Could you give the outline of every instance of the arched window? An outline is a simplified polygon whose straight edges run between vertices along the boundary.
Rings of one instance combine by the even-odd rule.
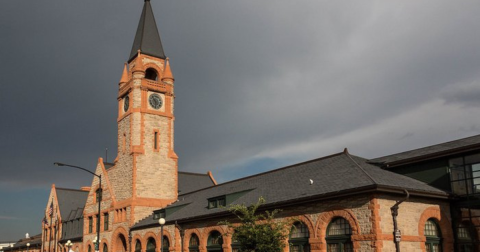
[[[154,238],[150,237],[147,241],[147,243],[146,252],[155,252],[156,248],[156,243]]]
[[[163,242],[162,246],[163,244],[162,252],[168,252],[169,250],[170,245],[169,240],[167,236],[163,236]]]
[[[327,246],[327,252],[353,252],[353,245],[351,241],[351,236],[352,232],[351,227],[347,220],[340,218],[336,218],[330,222],[327,228],[326,236]]]
[[[308,244],[309,233],[308,228],[304,223],[300,222],[295,222],[291,229],[289,239],[290,248],[290,252],[308,252],[310,251],[309,242]]]
[[[91,245],[88,245],[88,249],[87,250],[88,252],[92,252]]]
[[[196,234],[192,234],[189,241],[189,252],[198,252],[199,250],[199,239],[197,235]]]
[[[223,246],[223,242],[222,235],[217,231],[212,231],[209,236],[207,242],[207,251],[210,252],[214,252],[223,251],[222,244]]]
[[[145,78],[151,80],[157,81],[158,77],[157,71],[152,68],[148,68],[145,73]]]
[[[137,239],[135,245],[135,252],[141,252],[141,244],[140,240]]]
[[[458,244],[459,248],[458,251],[463,252],[467,252],[474,251],[473,246],[472,237],[476,237],[472,234],[472,230],[475,230],[469,222],[463,222],[465,223],[460,223],[457,230]]]
[[[426,221],[425,225],[424,234],[426,238],[426,244],[425,242],[426,252],[440,252],[442,251],[441,244],[441,233],[439,228],[437,224],[434,219],[430,219]]]
[[[103,244],[103,248],[102,252],[108,252],[108,248],[106,243]]]

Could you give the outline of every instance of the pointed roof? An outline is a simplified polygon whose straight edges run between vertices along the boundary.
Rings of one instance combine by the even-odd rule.
[[[164,59],[166,58],[163,49],[159,34],[151,6],[150,0],[145,0],[143,9],[138,26],[134,41],[131,52],[129,58],[129,62],[137,55],[137,51],[140,50],[142,54],[146,54],[152,56]]]

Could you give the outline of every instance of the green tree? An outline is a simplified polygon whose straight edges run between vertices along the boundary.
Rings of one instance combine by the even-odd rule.
[[[266,202],[261,196],[257,203],[247,207],[243,204],[239,205],[231,205],[228,210],[238,217],[239,223],[235,224],[225,221],[220,223],[228,226],[233,230],[232,239],[240,244],[239,252],[282,252],[285,245],[285,241],[288,235],[288,223],[285,221],[274,220],[274,216],[281,210],[266,211],[263,213],[257,213],[258,208]],[[231,235],[228,233],[224,235]]]

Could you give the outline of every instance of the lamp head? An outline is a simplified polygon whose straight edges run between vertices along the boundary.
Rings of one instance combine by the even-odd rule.
[[[30,243],[27,243],[26,246],[29,247],[30,245]]]
[[[158,222],[162,227],[164,225],[166,221],[165,220],[164,218],[160,218],[158,221]]]

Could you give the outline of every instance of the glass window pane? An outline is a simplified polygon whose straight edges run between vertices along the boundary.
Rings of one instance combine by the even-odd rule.
[[[309,233],[308,228],[304,223],[300,222],[296,222],[291,229],[290,238],[307,238],[309,237]]]
[[[437,226],[433,220],[428,220],[425,224],[425,230],[424,232],[425,236],[431,236],[438,237],[439,235],[438,231]]]
[[[345,219],[341,218],[338,218],[336,219],[330,223],[327,232],[327,236],[342,235],[351,235],[351,228],[349,224]]]

